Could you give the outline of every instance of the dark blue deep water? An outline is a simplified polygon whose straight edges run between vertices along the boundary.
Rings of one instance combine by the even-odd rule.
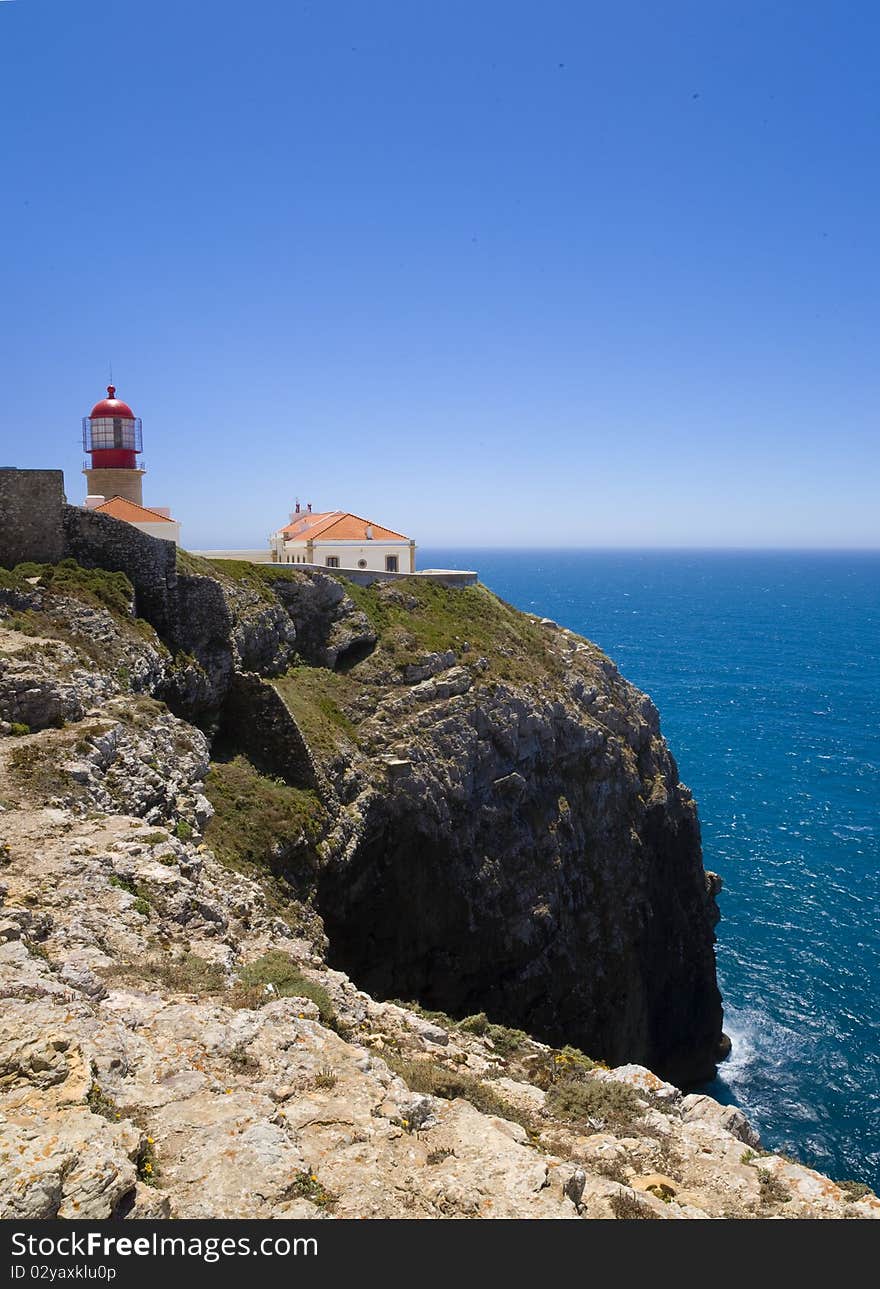
[[[548,616],[594,640],[659,707],[664,734],[699,805],[706,865],[724,877],[717,951],[727,1030],[735,1045],[710,1093],[743,1106],[766,1142],[836,1177],[880,1183],[880,946],[877,932],[880,874],[880,555],[872,553],[583,552],[439,551],[420,552],[420,566],[476,567],[483,582],[517,607]]]

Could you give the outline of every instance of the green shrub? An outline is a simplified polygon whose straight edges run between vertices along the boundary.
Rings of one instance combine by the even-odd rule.
[[[593,1060],[579,1049],[567,1045],[553,1053],[553,1062],[555,1071],[558,1076],[563,1076],[567,1074],[584,1074],[599,1068],[605,1068],[600,1063]]]
[[[869,1186],[862,1182],[854,1180],[844,1180],[836,1183],[845,1194],[847,1202],[855,1202],[874,1193]]]
[[[114,887],[125,891],[135,897],[132,907],[134,911],[144,916],[149,916],[151,911],[151,903],[147,889],[139,886],[129,879],[113,874],[109,880],[109,884]]]
[[[766,1204],[789,1203],[792,1197],[789,1188],[782,1179],[766,1170],[759,1170],[760,1188],[760,1201]]]
[[[154,1146],[155,1144],[153,1138],[148,1136],[145,1140],[139,1153],[136,1166],[138,1178],[148,1186],[158,1186],[159,1168]]]
[[[458,1022],[458,1027],[461,1031],[490,1039],[496,1051],[502,1056],[511,1057],[530,1042],[528,1034],[521,1030],[490,1022],[485,1013],[477,1013]]]
[[[644,1109],[635,1090],[629,1085],[611,1080],[573,1076],[559,1079],[554,1082],[547,1093],[545,1105],[550,1114],[570,1122],[580,1124],[587,1120],[594,1119],[620,1130],[633,1128],[643,1116]]]
[[[183,820],[179,820],[174,827],[174,832],[177,838],[183,842],[187,842],[191,840],[193,836],[193,830],[190,824]]]
[[[478,1013],[473,1015],[466,1017],[458,1023],[458,1027],[464,1032],[474,1034],[478,1036],[484,1036],[487,1032],[489,1028],[489,1023],[488,1018],[485,1013]]]
[[[100,1086],[97,1082],[93,1082],[86,1097],[86,1102],[91,1112],[113,1122],[120,1120],[122,1116],[119,1106]]]
[[[321,1184],[316,1173],[308,1169],[296,1175],[293,1181],[291,1189],[293,1195],[307,1200],[320,1208],[331,1209],[339,1199],[336,1195]]]
[[[21,737],[31,734],[31,730],[28,724],[20,722],[11,722],[10,733],[12,736]]]
[[[250,988],[262,987],[258,996],[262,1002],[270,1001],[272,997],[304,997],[315,1003],[318,1008],[322,1023],[331,1027],[336,1027],[337,1019],[332,1000],[324,988],[304,975],[293,959],[281,950],[271,950],[258,959],[239,968],[238,975],[243,985]],[[264,988],[268,985],[273,986],[273,992],[267,995]]]

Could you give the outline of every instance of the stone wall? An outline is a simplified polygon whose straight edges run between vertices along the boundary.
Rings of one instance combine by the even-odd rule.
[[[23,470],[3,467],[0,471],[0,567],[12,567],[22,562],[57,563],[65,556],[62,514],[65,503],[63,472],[59,470]]]
[[[222,716],[220,736],[239,751],[243,752],[261,773],[282,778],[289,785],[301,788],[316,788],[319,782],[319,774],[306,743],[292,714],[276,690],[254,673],[235,673],[231,679]]]
[[[135,613],[149,621],[164,639],[173,640],[176,636],[177,611],[176,606],[176,549],[174,544],[149,536],[126,522],[75,506],[64,505],[62,512],[64,543],[64,556],[69,556],[85,567],[98,567],[125,573],[135,589]]]

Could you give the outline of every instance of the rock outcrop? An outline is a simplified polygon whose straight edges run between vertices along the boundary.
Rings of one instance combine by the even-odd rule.
[[[459,1022],[372,999],[327,965],[272,911],[261,885],[222,866],[206,846],[121,814],[84,815],[68,808],[4,809],[0,923],[0,1213],[3,1218],[434,1217],[579,1218],[876,1217],[880,1201],[760,1149],[743,1117],[703,1097],[686,1097],[639,1065],[603,1070],[570,1048],[553,1049],[478,1016]]]
[[[230,568],[230,576],[190,561],[164,599],[160,634],[135,615],[131,587],[121,575],[63,567],[0,575],[0,1216],[15,1218],[381,1216],[566,1217],[878,1216],[877,1198],[764,1151],[742,1112],[675,1087],[712,1070],[722,1021],[712,950],[718,880],[703,871],[695,807],[660,734],[655,710],[588,641],[516,613],[480,588],[456,592],[413,582],[357,590],[320,575]]]

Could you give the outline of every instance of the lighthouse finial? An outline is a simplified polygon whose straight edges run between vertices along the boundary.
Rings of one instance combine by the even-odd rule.
[[[112,399],[115,395],[116,391],[116,387],[112,384],[108,384],[107,391],[108,394]]]

